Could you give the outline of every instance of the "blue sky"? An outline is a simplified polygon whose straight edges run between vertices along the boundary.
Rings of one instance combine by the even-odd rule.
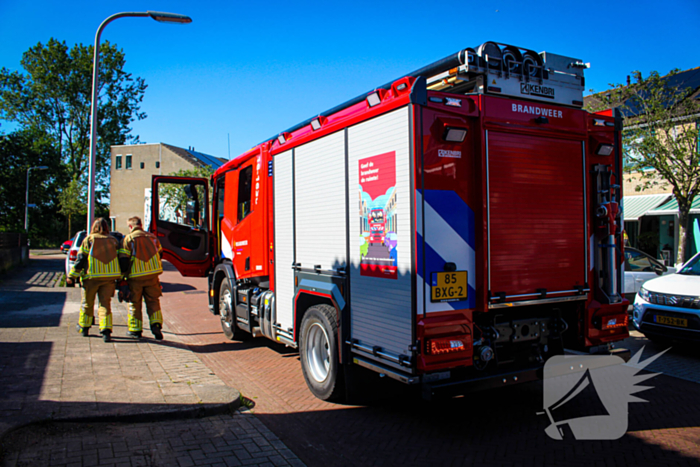
[[[611,82],[622,82],[632,70],[668,72],[672,68],[688,69],[700,65],[700,49],[696,44],[700,21],[700,1],[682,0],[621,2],[611,1],[462,1],[444,2],[428,1],[280,2],[121,0],[55,2],[43,0],[0,0],[0,66],[19,71],[22,52],[53,37],[71,44],[92,44],[97,27],[107,16],[120,11],[166,11],[190,15],[194,22],[187,25],[161,24],[147,18],[120,18],[106,27],[101,39],[115,43],[127,54],[126,70],[145,79],[148,86],[142,108],[149,118],[133,124],[133,133],[148,143],[164,142],[222,157],[229,157],[228,136],[233,157],[299,122],[434,61],[489,40],[574,57],[592,64],[586,72],[587,87],[600,92]],[[0,130],[9,131],[5,121]]]

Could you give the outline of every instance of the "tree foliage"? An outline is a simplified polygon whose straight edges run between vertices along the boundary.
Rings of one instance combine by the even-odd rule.
[[[166,218],[171,218],[174,222],[190,223],[190,217],[193,213],[191,212],[194,206],[193,202],[196,198],[196,206],[202,211],[205,205],[204,190],[202,185],[189,186],[190,192],[188,193],[187,185],[164,183],[159,186],[159,194],[161,206],[161,219]],[[193,177],[210,179],[214,171],[210,165],[204,165],[194,168],[170,173],[169,175],[181,177]],[[209,206],[211,209],[212,193],[211,188],[209,191]],[[206,217],[210,213],[204,213]]]
[[[57,197],[61,206],[58,212],[64,215],[68,221],[68,238],[71,238],[73,234],[72,225],[72,219],[77,216],[86,214],[87,210],[87,202],[86,204],[87,195],[86,191],[77,179],[72,179]]]
[[[0,169],[0,228],[17,230],[23,228],[23,220],[26,167],[44,165],[51,167],[49,171],[32,171],[30,196],[34,196],[38,207],[30,210],[30,235],[41,240],[32,244],[55,244],[62,241],[67,221],[70,236],[77,229],[84,228],[84,219],[73,219],[81,210],[69,204],[81,198],[74,195],[79,186],[83,192],[87,184],[90,137],[93,47],[77,44],[70,49],[65,43],[52,38],[45,44],[39,43],[25,52],[20,62],[23,71],[13,71],[6,68],[0,69],[0,120],[13,122],[18,130],[8,135],[0,135],[0,156],[4,162]],[[98,120],[96,166],[97,213],[104,213],[106,207],[99,201],[105,201],[109,188],[110,146],[138,142],[138,136],[131,136],[131,122],[147,117],[140,109],[146,86],[143,80],[125,71],[125,54],[114,45],[106,42],[100,45],[100,82],[98,96]],[[41,223],[31,222],[31,218],[41,212]]]
[[[5,68],[0,69],[0,118],[15,122],[23,129],[44,133],[55,147],[70,180],[86,181],[89,158],[90,130],[90,110],[92,94],[92,76],[93,46],[78,44],[69,49],[66,43],[51,38],[46,45],[39,43],[25,52],[20,63],[25,72],[11,71]],[[107,194],[109,183],[110,146],[138,142],[138,137],[131,136],[130,124],[137,119],[143,119],[146,115],[139,110],[146,87],[144,80],[124,71],[125,54],[107,41],[100,45],[100,66],[96,171],[97,186],[102,197]]]
[[[697,123],[700,112],[700,103],[697,98],[697,90],[677,82],[678,69],[663,77],[652,71],[646,78],[638,71],[633,72],[633,83],[626,85],[611,85],[612,89],[589,98],[589,110],[598,110],[619,107],[625,117],[623,140],[626,172],[635,174],[641,182],[636,189],[643,190],[659,185],[670,186],[679,206],[679,246],[677,259],[679,263],[685,260],[686,240],[690,217],[689,212],[694,198],[700,191],[700,156],[698,152],[699,136]]]
[[[69,179],[52,144],[42,133],[29,130],[22,130],[6,135],[0,135],[0,159],[3,163],[0,167],[0,230],[19,232],[24,231],[25,197],[27,190],[27,168],[47,165],[49,170],[31,170],[29,180],[29,203],[38,205],[29,209],[29,230],[32,239],[42,239],[42,241],[31,243],[35,246],[59,241],[61,237],[56,235],[58,231],[63,231],[63,221],[54,215],[58,205],[58,196],[61,188]]]

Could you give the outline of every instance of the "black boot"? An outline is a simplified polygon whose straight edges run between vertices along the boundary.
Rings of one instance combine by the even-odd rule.
[[[156,323],[151,326],[151,329],[152,333],[156,340],[163,340],[163,335],[161,331],[161,324]]]
[[[83,337],[89,337],[89,327],[84,327],[80,329]]]
[[[136,339],[140,339],[142,335],[142,332],[140,331],[129,331],[128,334],[128,336],[133,338]]]
[[[103,337],[103,341],[106,342],[110,342],[111,340],[111,330],[107,329],[101,331],[101,333]]]

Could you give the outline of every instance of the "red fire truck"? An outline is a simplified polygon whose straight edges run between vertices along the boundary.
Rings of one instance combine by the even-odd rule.
[[[627,336],[627,301],[621,296],[622,252],[620,117],[583,111],[584,64],[578,59],[488,41],[476,48],[467,48],[318,115],[272,137],[222,166],[209,180],[154,175],[151,230],[161,239],[166,257],[183,275],[209,277],[209,310],[220,317],[224,333],[231,340],[251,333],[299,349],[302,370],[311,392],[321,399],[337,399],[353,384],[356,367],[363,367],[403,382],[422,385],[425,396],[520,383],[540,378],[545,359],[569,349],[580,352],[607,352]],[[391,217],[391,252],[371,256],[366,250],[366,217],[372,206],[384,206]],[[199,212],[193,228],[159,216],[165,186],[180,188]],[[209,208],[209,186],[213,191],[213,207]]]
[[[385,224],[384,213],[383,209],[371,209],[369,216],[369,222],[370,230],[369,243],[374,243],[383,244],[385,237]]]

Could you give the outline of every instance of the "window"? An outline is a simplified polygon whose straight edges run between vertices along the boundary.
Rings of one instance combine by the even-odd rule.
[[[143,162],[140,163],[140,168],[143,169],[145,168],[145,163]]]
[[[160,161],[156,161],[155,163],[155,167],[158,168],[160,168]]]
[[[122,169],[122,156],[120,155],[116,155],[115,160],[115,169],[118,170]]]
[[[126,169],[132,169],[132,155],[126,155]]]
[[[253,165],[249,165],[249,166],[241,170],[239,174],[238,199],[238,220],[239,222],[245,218],[250,212],[252,180]]]

